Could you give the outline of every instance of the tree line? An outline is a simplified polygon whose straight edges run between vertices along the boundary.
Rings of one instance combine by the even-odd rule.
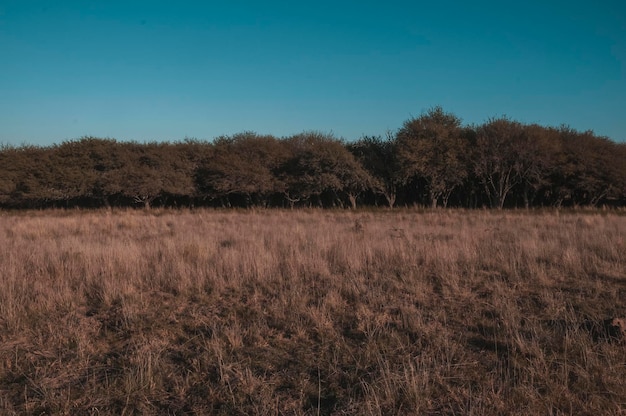
[[[464,125],[456,115],[436,107],[406,121],[399,130],[384,137],[364,137],[351,143],[320,132],[306,132],[283,138],[249,132],[219,137],[210,142],[190,139],[179,142],[137,143],[87,137],[47,147],[3,145],[0,149],[0,207],[6,208],[200,206],[229,207],[339,207],[411,205],[478,208],[569,206],[626,206],[626,143],[617,143],[588,131],[580,132],[566,126],[557,128],[517,122],[506,117],[493,118],[480,125]]]

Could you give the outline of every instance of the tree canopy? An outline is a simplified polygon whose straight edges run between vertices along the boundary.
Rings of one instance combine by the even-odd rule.
[[[434,106],[417,117],[409,119],[395,132],[383,137],[365,136],[355,141],[346,141],[324,133],[310,131],[283,138],[246,132],[205,141],[191,139],[170,143],[139,143],[87,137],[47,147],[0,145],[0,208],[201,206],[244,207],[356,207],[360,205],[404,205],[508,208],[513,207],[575,206],[626,206],[626,143],[617,143],[590,131],[580,132],[566,126],[546,127],[535,124],[527,125],[505,117],[492,118],[479,125],[463,125],[459,116]]]

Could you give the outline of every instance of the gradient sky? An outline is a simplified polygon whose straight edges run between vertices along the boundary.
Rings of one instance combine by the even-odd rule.
[[[88,135],[138,141],[176,141],[188,137],[203,139],[244,131],[285,136],[312,129],[354,141],[364,135],[384,135],[387,130],[396,131],[404,121],[438,104],[469,123],[481,123],[491,117],[505,115],[517,121],[553,126],[565,124],[579,130],[590,130],[618,141],[626,141],[626,4],[625,0],[573,1],[528,0],[508,1],[286,1],[0,0],[0,143],[49,145]]]

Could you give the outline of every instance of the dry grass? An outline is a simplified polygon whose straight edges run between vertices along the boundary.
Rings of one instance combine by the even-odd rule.
[[[626,315],[626,217],[616,213],[500,212],[478,211],[390,211],[372,212],[286,211],[237,212],[185,211],[129,211],[0,213],[0,414],[225,414],[258,415],[343,414],[366,415],[421,414],[626,414],[626,358],[624,342],[591,334],[580,322]]]

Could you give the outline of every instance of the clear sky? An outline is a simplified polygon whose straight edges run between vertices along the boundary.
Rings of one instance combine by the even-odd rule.
[[[438,104],[467,123],[481,123],[491,117],[505,115],[517,121],[553,126],[565,124],[579,130],[590,130],[618,141],[626,141],[626,0],[614,0],[420,1],[314,1],[58,0],[0,0],[0,143],[49,145],[88,135],[138,141],[176,141],[188,137],[203,139],[244,131],[285,136],[312,129],[350,140],[397,130],[404,121]]]

